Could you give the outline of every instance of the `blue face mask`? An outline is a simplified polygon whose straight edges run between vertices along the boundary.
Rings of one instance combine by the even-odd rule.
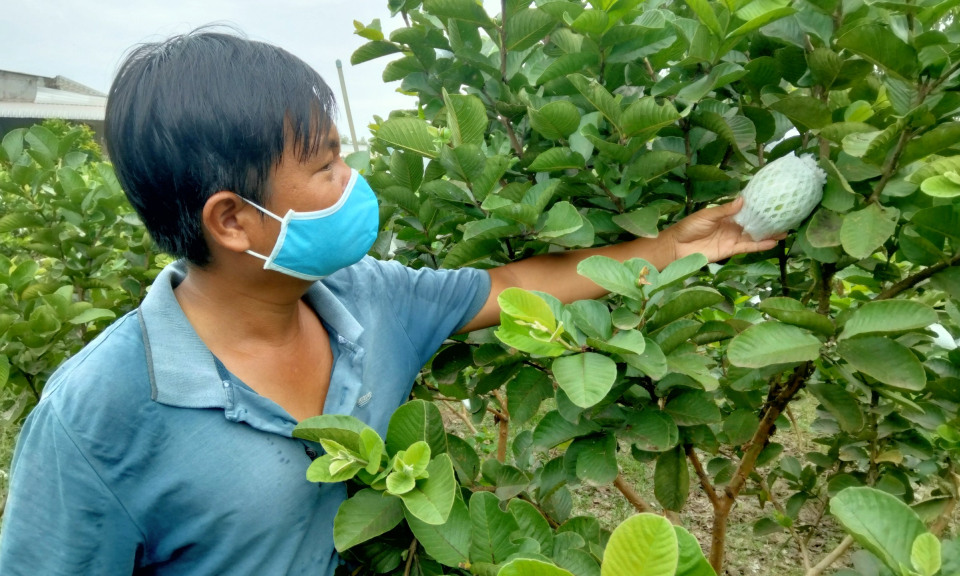
[[[352,170],[350,180],[337,203],[326,209],[310,212],[297,212],[290,209],[283,219],[247,199],[250,204],[282,223],[280,233],[272,252],[268,257],[249,250],[245,252],[265,260],[264,269],[277,271],[300,279],[316,281],[359,261],[367,254],[377,238],[379,226],[379,214],[377,198],[367,182],[356,170]]]

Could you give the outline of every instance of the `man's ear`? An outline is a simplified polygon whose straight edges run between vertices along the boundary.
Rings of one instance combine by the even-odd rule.
[[[271,250],[271,244],[266,237],[275,238],[279,233],[279,223],[270,218],[261,218],[259,211],[236,194],[229,191],[219,191],[211,196],[204,205],[202,213],[202,221],[209,242],[232,252],[240,253],[249,249],[260,252],[265,248],[268,254]]]

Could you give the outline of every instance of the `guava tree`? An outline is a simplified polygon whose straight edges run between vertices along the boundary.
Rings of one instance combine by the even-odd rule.
[[[0,424],[5,425],[22,420],[39,399],[47,379],[61,363],[98,335],[111,321],[138,306],[149,285],[170,258],[160,253],[127,201],[110,164],[102,161],[90,128],[54,120],[3,134],[0,149]]]
[[[789,153],[813,155],[828,176],[821,205],[777,249],[708,266],[697,254],[659,270],[643,260],[586,259],[578,271],[612,293],[603,300],[562,304],[549,295],[512,290],[501,295],[502,325],[451,340],[426,368],[414,393],[441,402],[467,399],[475,422],[491,414],[502,431],[495,459],[481,460],[468,444],[448,436],[450,457],[463,492],[510,501],[495,512],[507,558],[538,554],[577,576],[597,573],[607,535],[580,518],[569,519],[572,488],[612,483],[641,513],[656,509],[621,476],[616,453],[623,450],[655,467],[654,499],[670,518],[681,517],[693,483],[715,508],[709,556],[713,571],[722,572],[728,515],[739,498],[748,495],[772,504],[772,515],[757,519],[756,533],[788,529],[808,574],[822,573],[854,540],[822,559],[812,558],[804,545],[831,513],[828,500],[847,487],[873,486],[912,506],[935,534],[944,530],[956,505],[960,357],[952,340],[960,334],[960,211],[958,80],[960,28],[954,17],[956,0],[920,2],[837,0],[743,0],[669,2],[630,0],[504,2],[495,17],[472,0],[390,0],[390,9],[408,24],[385,37],[377,21],[357,24],[357,34],[369,40],[352,55],[353,65],[388,57],[382,80],[417,98],[417,108],[375,119],[370,155],[351,155],[381,199],[382,232],[373,252],[419,268],[493,267],[537,254],[652,237],[693,210],[732,199],[764,164]],[[534,507],[559,536],[571,531],[581,564],[524,540],[524,526],[511,513],[518,500]],[[817,401],[814,451],[786,457],[776,437],[791,427],[790,403],[807,394]],[[396,557],[437,559],[423,540]],[[384,536],[369,541],[380,554],[408,546]],[[470,506],[472,531],[475,539],[482,522]],[[805,506],[814,510],[815,523],[798,520]],[[459,569],[475,561],[469,546]],[[791,495],[777,499],[774,484]]]

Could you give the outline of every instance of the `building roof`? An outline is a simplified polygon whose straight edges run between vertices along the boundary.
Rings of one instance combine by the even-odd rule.
[[[104,121],[107,96],[94,89],[59,75],[55,77],[45,77],[4,70],[0,70],[0,118],[55,118],[86,121]]]

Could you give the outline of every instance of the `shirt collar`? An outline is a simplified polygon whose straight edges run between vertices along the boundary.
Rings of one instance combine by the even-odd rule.
[[[144,341],[153,400],[168,405],[187,408],[225,408],[227,398],[212,354],[187,319],[174,295],[174,289],[187,275],[187,264],[181,260],[168,265],[158,275],[137,311]],[[339,342],[355,348],[364,328],[322,280],[312,284],[305,296],[305,300],[336,333]]]

